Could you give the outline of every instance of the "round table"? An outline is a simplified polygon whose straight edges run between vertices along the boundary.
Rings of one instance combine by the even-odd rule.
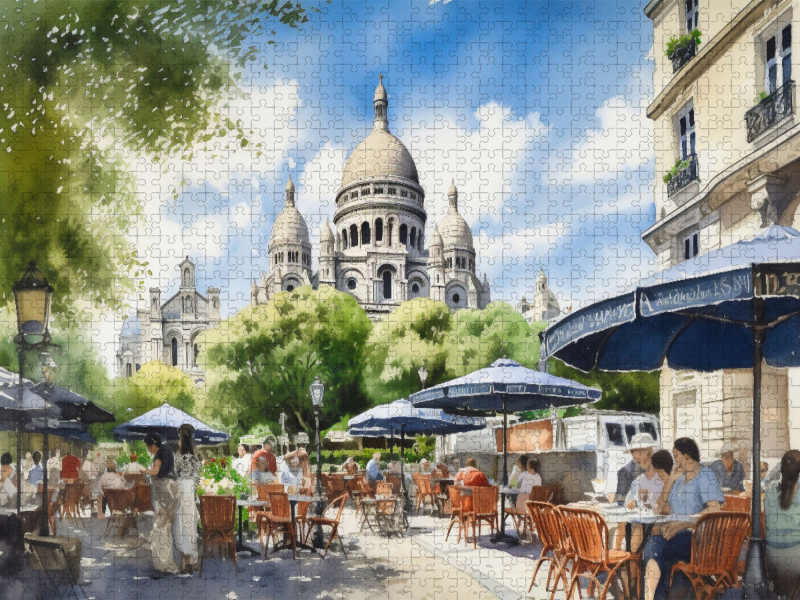
[[[267,505],[266,501],[254,500],[249,500],[237,499],[236,505],[237,504],[239,511],[238,535],[236,547],[236,552],[248,552],[252,555],[259,556],[261,555],[261,551],[245,545],[243,541],[243,509],[246,507],[263,507]]]

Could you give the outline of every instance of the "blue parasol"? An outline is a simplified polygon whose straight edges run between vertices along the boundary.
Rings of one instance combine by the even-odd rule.
[[[119,441],[142,440],[149,433],[158,433],[164,441],[178,441],[178,428],[183,424],[191,424],[195,429],[195,443],[202,445],[212,445],[226,443],[229,437],[227,433],[216,430],[185,412],[174,407],[165,402],[163,405],[113,429],[114,438]]]
[[[639,282],[632,291],[592,304],[565,317],[542,333],[542,358],[555,357],[585,372],[595,368],[609,371],[658,370],[665,360],[671,368],[701,371],[741,368],[753,368],[753,465],[760,465],[761,439],[761,397],[762,361],[773,367],[800,367],[800,253],[800,232],[792,228],[773,225],[763,230],[756,236],[704,254],[660,272]],[[748,598],[768,596],[760,522],[760,478],[756,475],[753,479],[752,510],[752,535],[749,547],[745,588]]]

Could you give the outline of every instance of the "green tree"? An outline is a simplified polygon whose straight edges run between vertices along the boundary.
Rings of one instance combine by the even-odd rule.
[[[54,313],[70,311],[76,296],[105,308],[119,308],[124,293],[148,269],[129,242],[132,228],[141,212],[131,155],[158,161],[167,155],[187,156],[194,146],[235,131],[239,144],[260,152],[240,123],[228,117],[224,100],[232,94],[242,68],[256,57],[256,45],[273,37],[275,26],[296,27],[308,20],[304,6],[280,0],[239,0],[233,3],[202,0],[49,0],[0,3],[0,173],[0,195],[3,199],[3,216],[0,223],[0,306],[10,302],[10,285],[24,270],[29,260],[36,259],[54,287]]]
[[[325,285],[314,291],[309,285],[290,292],[279,293],[265,305],[246,309],[200,335],[200,363],[206,365],[208,392],[203,414],[221,421],[230,431],[243,432],[255,424],[266,423],[277,432],[280,412],[287,413],[287,427],[291,432],[304,431],[313,437],[314,421],[309,386],[317,375],[326,384],[321,427],[332,425],[345,414],[361,412],[367,407],[363,378],[368,338],[373,327],[366,314],[353,297]]]
[[[422,298],[403,303],[375,326],[369,342],[367,387],[370,397],[377,403],[385,403],[410,394],[421,389],[417,370],[424,365],[429,373],[425,386],[431,386],[487,366],[497,359],[504,357],[516,360],[525,366],[535,368],[538,362],[539,346],[538,332],[543,326],[531,327],[520,314],[505,302],[493,302],[482,310],[460,310],[452,313],[445,303]]]

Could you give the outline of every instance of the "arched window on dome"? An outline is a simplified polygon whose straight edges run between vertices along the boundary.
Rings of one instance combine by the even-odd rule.
[[[178,343],[177,339],[173,337],[171,341],[171,360],[172,366],[178,366]]]
[[[383,237],[383,221],[380,217],[375,222],[375,242],[381,242]]]
[[[342,240],[343,248],[341,249],[346,250],[348,247],[348,234],[346,229],[342,229]]]
[[[407,226],[406,224],[402,224],[399,228],[399,240],[400,244],[407,244]]]
[[[412,227],[411,229],[410,238],[410,245],[412,248],[416,248],[416,240],[417,234],[416,227]]]
[[[371,244],[371,231],[369,223],[365,221],[361,226],[361,245]]]
[[[421,253],[423,246],[423,232],[421,229],[418,233],[417,242],[417,248]]]
[[[358,227],[354,224],[350,226],[350,244],[352,248],[358,246]]]
[[[392,237],[394,225],[393,219],[389,219],[387,225],[387,245],[390,246],[392,245]]]
[[[383,278],[383,298],[386,300],[390,300],[392,297],[392,274],[390,270],[386,269],[383,273],[382,280]]]

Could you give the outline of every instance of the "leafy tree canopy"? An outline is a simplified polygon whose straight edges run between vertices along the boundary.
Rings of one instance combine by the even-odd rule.
[[[206,365],[208,394],[203,412],[211,418],[218,419],[231,431],[245,431],[254,423],[267,422],[273,431],[281,431],[278,425],[280,412],[287,413],[287,430],[291,433],[303,431],[314,436],[314,415],[309,390],[315,376],[319,376],[325,384],[322,424],[323,429],[340,419],[345,414],[362,412],[368,405],[364,391],[363,375],[368,339],[373,325],[353,297],[325,285],[314,291],[309,285],[290,292],[279,293],[265,305],[246,309],[200,335],[200,363]]]
[[[276,0],[238,0],[234,3],[199,0],[51,0],[0,3],[0,174],[0,195],[3,199],[0,242],[0,306],[11,302],[10,286],[34,258],[55,287],[54,313],[70,312],[76,296],[102,307],[119,308],[124,294],[148,269],[128,240],[141,210],[130,156],[140,156],[157,161],[167,155],[188,156],[196,143],[206,143],[234,131],[242,148],[250,143],[250,132],[228,116],[225,104],[246,62],[256,57],[256,41],[271,38],[276,26],[296,27],[308,20],[306,9],[299,4]]]

